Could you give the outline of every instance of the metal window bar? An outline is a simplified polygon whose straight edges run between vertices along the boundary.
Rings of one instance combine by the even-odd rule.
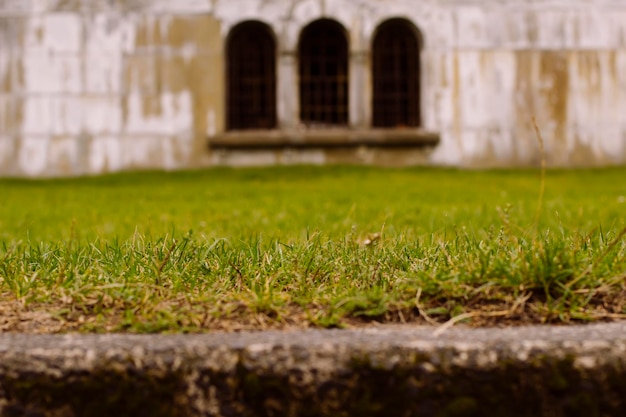
[[[319,20],[306,27],[301,35],[299,51],[300,121],[306,125],[311,126],[346,125],[348,120],[348,45],[344,29],[339,23],[329,20]]]
[[[418,39],[410,23],[399,19],[384,22],[377,31],[373,44],[373,127],[417,127],[421,124],[419,101],[420,88],[419,83],[420,78],[419,49]]]
[[[227,71],[228,84],[227,97],[227,129],[231,130],[244,129],[268,129],[275,128],[277,124],[276,109],[276,47],[274,38],[269,28],[261,22],[245,22],[235,27],[229,36],[227,51],[228,55],[227,60],[228,64]]]

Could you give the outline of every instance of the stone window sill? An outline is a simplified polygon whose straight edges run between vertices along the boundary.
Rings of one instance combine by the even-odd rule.
[[[234,150],[258,150],[288,148],[304,149],[309,148],[353,148],[363,146],[381,148],[408,148],[431,147],[435,146],[441,141],[438,133],[425,131],[421,129],[351,129],[292,130],[252,130],[230,131],[209,138],[209,147],[213,149]]]

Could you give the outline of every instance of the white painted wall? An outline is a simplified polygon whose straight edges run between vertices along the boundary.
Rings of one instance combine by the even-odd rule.
[[[0,2],[0,175],[23,176],[79,175],[138,168],[173,169],[211,164],[212,158],[198,154],[207,151],[201,142],[207,139],[194,134],[194,107],[197,103],[191,87],[183,90],[160,84],[163,68],[158,59],[180,56],[188,60],[203,52],[192,42],[173,45],[164,41],[175,16],[211,15],[221,21],[221,34],[225,37],[232,26],[248,18],[264,21],[276,31],[279,48],[279,118],[286,127],[297,125],[297,111],[293,111],[294,57],[301,28],[321,16],[336,19],[348,29],[352,53],[367,53],[376,26],[389,17],[406,17],[423,32],[422,115],[425,129],[440,132],[442,141],[430,159],[432,163],[462,166],[534,165],[539,159],[538,148],[529,119],[534,116],[543,132],[550,164],[567,166],[626,164],[626,0],[162,0],[80,1],[42,0],[4,0]],[[368,113],[366,96],[354,93],[350,119],[361,124]],[[205,112],[207,134],[218,134],[223,123],[215,119],[219,109],[208,106]],[[370,78],[362,72],[354,72],[365,84]],[[351,89],[367,90],[353,83]],[[145,28],[156,28],[146,35]]]

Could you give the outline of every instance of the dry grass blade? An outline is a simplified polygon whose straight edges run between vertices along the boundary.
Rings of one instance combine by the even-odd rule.
[[[541,133],[536,121],[535,117],[533,115],[532,120],[532,124],[534,128],[539,145],[540,149],[541,161],[541,169],[540,188],[535,218],[535,230],[537,230],[539,225],[545,192],[545,188],[546,166],[547,165],[546,158],[544,141]]]
[[[511,314],[515,314],[519,310],[523,311],[526,303],[532,296],[532,293],[528,292],[528,293],[523,294],[515,300],[510,310]]]
[[[477,317],[499,317],[511,315],[512,311],[510,310],[504,310],[502,311],[482,312],[480,311],[464,313],[456,316],[452,318],[443,324],[439,326],[433,333],[433,337],[438,337],[457,323],[464,320]]]
[[[428,323],[432,325],[439,325],[439,323],[433,319],[425,312],[421,306],[420,301],[421,296],[422,292],[422,288],[418,288],[415,299],[415,306],[417,309],[420,316]]]

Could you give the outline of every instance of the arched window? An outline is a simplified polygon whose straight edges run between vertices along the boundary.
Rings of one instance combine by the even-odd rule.
[[[378,127],[416,127],[420,125],[420,67],[419,56],[420,44],[417,29],[407,20],[398,18],[385,21],[377,29],[374,37],[372,50],[373,78],[373,126]]]
[[[263,23],[255,21],[248,21],[235,26],[230,32],[227,42],[227,77],[228,81],[227,100],[227,129],[268,129],[276,127],[276,43],[271,29]]]
[[[322,19],[314,22],[305,27],[301,34],[299,44],[299,78],[300,100],[300,121],[308,125],[346,125],[348,121],[348,43],[345,30],[338,22],[327,19]]]

